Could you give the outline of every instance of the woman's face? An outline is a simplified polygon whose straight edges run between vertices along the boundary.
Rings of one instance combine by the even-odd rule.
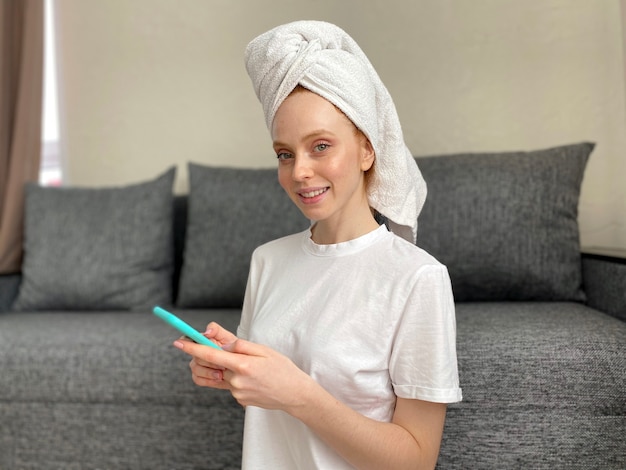
[[[307,90],[299,89],[287,97],[276,113],[272,127],[273,146],[278,158],[278,176],[281,186],[306,217],[319,223],[332,224],[336,227],[352,223],[359,223],[359,218],[370,214],[365,185],[364,174],[374,163],[374,152],[370,143],[346,116],[331,103],[318,95]]]

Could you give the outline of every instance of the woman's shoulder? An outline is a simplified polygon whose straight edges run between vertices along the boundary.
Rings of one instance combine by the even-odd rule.
[[[417,266],[421,267],[425,266],[440,267],[446,267],[432,255],[422,248],[417,245],[410,242],[399,236],[389,232],[389,236],[387,238],[387,250],[389,250],[389,259],[392,261],[403,264],[408,264],[412,266]]]
[[[413,285],[423,279],[431,278],[434,279],[449,279],[447,267],[424,249],[392,233],[385,238],[385,243],[380,247],[383,249],[376,254],[375,271],[388,278],[393,279],[395,284],[402,285]]]

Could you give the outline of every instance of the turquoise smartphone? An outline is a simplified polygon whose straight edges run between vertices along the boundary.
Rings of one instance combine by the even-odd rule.
[[[153,307],[153,313],[158,317],[198,344],[206,345],[222,351],[222,348],[199,332],[188,324],[173,314],[158,306]]]

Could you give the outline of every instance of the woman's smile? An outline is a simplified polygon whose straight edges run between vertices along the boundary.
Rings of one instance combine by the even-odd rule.
[[[297,191],[298,196],[299,196],[301,201],[305,204],[313,204],[321,201],[326,193],[330,188],[328,187],[321,188],[307,188]]]

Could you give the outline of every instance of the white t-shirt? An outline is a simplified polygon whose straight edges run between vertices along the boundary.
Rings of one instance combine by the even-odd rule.
[[[287,356],[337,399],[365,416],[390,423],[394,412],[396,396],[445,403],[461,401],[457,367],[454,303],[447,269],[426,252],[382,227],[354,240],[332,245],[316,245],[311,239],[310,230],[273,241],[258,248],[253,254],[238,336],[270,347]],[[247,406],[245,420],[243,454],[243,469],[339,469],[353,468],[302,423],[284,412]]]

